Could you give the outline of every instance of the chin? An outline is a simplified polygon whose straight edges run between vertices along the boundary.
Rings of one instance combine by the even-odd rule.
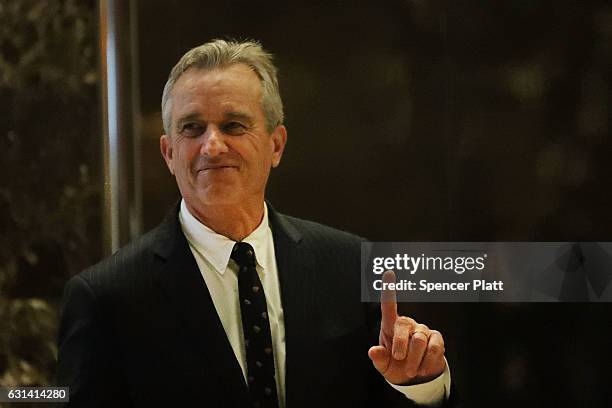
[[[216,189],[207,189],[207,191],[196,194],[196,198],[201,205],[210,206],[217,206],[236,205],[240,203],[240,195],[233,191],[228,191],[228,189],[220,188],[219,189],[215,188]]]

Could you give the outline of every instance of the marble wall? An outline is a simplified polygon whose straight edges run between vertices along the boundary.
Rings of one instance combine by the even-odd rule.
[[[101,168],[102,134],[100,115],[96,1],[48,0],[2,1],[0,5],[0,307],[0,386],[49,384],[53,379],[56,354],[56,337],[59,300],[66,279],[99,259],[102,251],[101,220]]]

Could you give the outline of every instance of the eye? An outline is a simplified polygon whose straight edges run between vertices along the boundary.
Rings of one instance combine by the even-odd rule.
[[[224,125],[223,128],[224,132],[231,135],[238,135],[243,134],[247,130],[246,126],[239,122],[238,122],[232,121],[234,122],[229,122]]]
[[[204,132],[204,127],[199,124],[194,122],[189,122],[191,123],[185,123],[180,130],[181,135],[182,135],[186,137],[196,137],[200,135]]]

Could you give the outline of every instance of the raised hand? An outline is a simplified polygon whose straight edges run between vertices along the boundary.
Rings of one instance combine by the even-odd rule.
[[[444,372],[446,365],[444,357],[444,341],[441,333],[415,321],[411,318],[403,316],[398,316],[396,295],[394,290],[382,290],[381,295],[381,307],[382,317],[379,344],[370,348],[368,354],[375,367],[390,383],[398,385],[411,385],[431,381]],[[383,282],[388,283],[395,282],[395,273],[387,270],[383,275]]]

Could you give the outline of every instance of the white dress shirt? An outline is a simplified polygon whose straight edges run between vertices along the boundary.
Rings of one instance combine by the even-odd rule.
[[[237,265],[230,257],[235,241],[216,233],[198,220],[191,213],[182,199],[179,214],[180,224],[204,280],[229,341],[242,370],[246,383],[246,374],[247,366],[238,290]],[[276,376],[276,382],[280,408],[285,407],[285,333],[283,309],[281,302],[280,287],[272,233],[269,226],[267,207],[264,203],[264,216],[258,227],[243,240],[254,248],[257,263],[256,268],[265,292],[270,325]],[[405,386],[390,385],[419,404],[435,406],[441,402],[445,394],[448,396],[450,391],[450,373],[447,366],[445,373],[434,380],[424,384]]]

